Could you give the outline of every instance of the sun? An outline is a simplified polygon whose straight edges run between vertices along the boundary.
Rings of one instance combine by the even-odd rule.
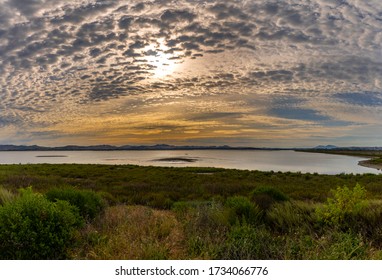
[[[164,39],[159,39],[156,43],[148,45],[145,50],[146,55],[145,58],[148,64],[152,66],[151,72],[152,72],[154,78],[163,78],[170,75],[174,73],[178,65],[176,62],[176,57],[174,53],[166,52],[170,49],[164,44]]]

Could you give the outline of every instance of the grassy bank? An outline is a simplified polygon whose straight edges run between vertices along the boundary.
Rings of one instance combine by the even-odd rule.
[[[326,149],[308,149],[304,150],[297,150],[301,152],[319,153],[334,154],[342,155],[355,156],[371,158],[368,160],[364,160],[359,162],[359,165],[365,166],[365,167],[377,169],[382,170],[382,151],[378,150],[352,150],[330,149],[324,150]]]
[[[40,199],[42,207],[50,207],[55,215],[56,203],[66,200],[64,221],[71,217],[71,231],[65,231],[63,236],[70,239],[64,251],[57,258],[90,259],[381,259],[382,252],[382,175],[365,174],[361,175],[330,175],[232,170],[209,168],[188,168],[142,167],[127,165],[78,165],[72,164],[56,165],[41,164],[37,165],[0,165],[0,229],[5,230],[5,219],[11,210],[21,208],[6,206],[16,202],[24,207],[32,207],[26,201]],[[31,186],[36,198],[23,198],[19,190]],[[72,207],[76,212],[70,216]],[[75,217],[83,219],[77,221]]]
[[[302,150],[297,150],[295,151],[314,153],[322,153],[333,154],[346,155],[353,156],[368,157],[375,158],[382,157],[382,151],[380,150],[362,150],[342,149],[304,149]]]

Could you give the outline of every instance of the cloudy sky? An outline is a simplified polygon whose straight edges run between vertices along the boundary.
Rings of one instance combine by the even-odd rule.
[[[382,0],[239,0],[231,1],[209,0],[156,0],[146,1],[88,0],[0,0],[0,144],[34,144],[50,146],[73,144],[87,145],[102,144],[145,144],[206,145],[225,144],[235,146],[302,147],[324,144],[367,146],[382,146]]]

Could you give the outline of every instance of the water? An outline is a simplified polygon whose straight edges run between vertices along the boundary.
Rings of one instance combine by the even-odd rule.
[[[176,151],[34,151],[0,152],[0,164],[55,163],[103,164],[128,164],[162,166],[170,166],[181,167],[185,166],[204,167],[216,167],[251,170],[293,172],[329,174],[352,173],[368,173],[381,174],[382,172],[375,169],[363,167],[358,165],[358,161],[366,158],[338,155],[311,153],[289,151],[227,150],[178,150]]]

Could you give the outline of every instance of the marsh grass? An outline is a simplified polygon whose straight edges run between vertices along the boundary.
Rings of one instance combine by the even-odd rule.
[[[181,223],[183,229],[187,254],[191,259],[213,259],[217,258],[218,254],[219,245],[225,241],[226,235],[229,228],[230,210],[224,207],[221,202],[217,201],[191,202],[182,202],[174,204],[173,209],[177,218]]]
[[[247,197],[241,196],[233,196],[226,199],[225,207],[229,210],[229,220],[230,224],[238,223],[261,224],[262,220],[264,216],[264,212],[256,203],[252,203]]]
[[[283,240],[277,236],[273,236],[264,226],[253,226],[244,223],[242,224],[237,224],[230,229],[225,242],[220,244],[217,257],[219,259],[241,260],[258,259],[279,259],[283,257]]]
[[[304,250],[304,254],[303,257],[307,259],[341,260],[366,259],[370,257],[368,254],[369,246],[364,241],[361,235],[356,234],[351,232],[342,232],[334,231],[326,234],[321,237],[314,242],[314,246],[313,250]]]
[[[45,164],[37,164],[33,165],[0,165],[0,184],[10,190],[32,185],[36,191],[44,192],[54,187],[60,187],[70,185],[89,190],[106,192],[110,194],[116,199],[115,203],[139,204],[162,209],[170,209],[173,202],[192,200],[210,200],[217,196],[225,198],[237,195],[247,196],[255,190],[267,187],[280,192],[290,199],[299,200],[310,200],[316,202],[322,202],[326,201],[329,191],[337,186],[353,186],[357,183],[366,188],[370,197],[382,199],[382,176],[370,174],[359,175],[343,174],[336,175],[302,174],[287,172],[268,172],[205,168],[186,168],[148,167],[127,165],[115,166],[111,165]]]
[[[2,204],[13,204],[14,195],[20,187],[32,182],[35,191],[47,197],[55,190],[74,186],[81,193],[91,193],[107,203],[78,231],[74,231],[69,253],[64,256],[75,259],[378,259],[382,258],[382,176],[369,174],[359,175],[346,174],[329,175],[231,170],[207,168],[167,168],[155,167],[88,165],[4,165],[0,166],[0,198]],[[64,199],[55,195],[49,203],[68,201],[79,209],[85,202],[77,204],[69,199],[75,193],[70,190],[70,195]],[[347,185],[354,188],[335,187]]]
[[[98,259],[179,259],[184,256],[183,243],[183,236],[182,229],[172,213],[168,211],[156,210],[142,206],[133,206],[119,205],[107,208],[104,214],[93,224],[88,226],[82,233],[84,242],[79,246],[78,250],[72,252],[73,258]]]
[[[267,224],[273,231],[281,233],[289,233],[299,231],[301,231],[309,233],[313,231],[314,225],[316,223],[315,210],[318,204],[313,204],[308,202],[298,201],[286,201],[288,202],[274,204],[271,209],[267,212]]]
[[[0,187],[0,206],[10,202],[14,200],[16,196],[15,194],[10,191],[6,189],[1,186]]]

